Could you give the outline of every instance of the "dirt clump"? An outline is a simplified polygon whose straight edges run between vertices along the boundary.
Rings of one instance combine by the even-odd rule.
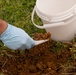
[[[50,40],[46,42],[36,46],[28,50],[26,50],[22,52],[18,50],[14,52],[13,52],[10,50],[6,50],[7,52],[2,55],[0,55],[0,70],[3,74],[4,72],[4,75],[61,75],[63,71],[63,69],[62,65],[66,64],[68,61],[68,59],[73,60],[72,57],[72,53],[68,47],[64,47],[63,45],[60,49],[61,50],[56,51],[54,47],[54,46],[57,47],[55,44],[56,44],[56,41],[54,44],[54,41],[52,40]],[[50,36],[50,33],[41,34],[37,33],[35,34],[34,35],[34,39],[37,40],[50,38],[51,34]]]

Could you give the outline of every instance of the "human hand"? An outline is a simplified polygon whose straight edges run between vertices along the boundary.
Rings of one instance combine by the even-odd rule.
[[[33,39],[23,30],[14,26],[13,26],[9,24],[8,25],[8,26],[6,30],[1,34],[0,39],[0,41],[1,39],[5,46],[6,46],[11,49],[15,50],[20,49],[22,50],[29,49],[35,45],[33,44],[35,44]]]

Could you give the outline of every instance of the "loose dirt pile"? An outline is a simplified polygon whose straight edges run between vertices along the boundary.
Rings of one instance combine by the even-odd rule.
[[[52,40],[49,40],[49,41],[34,47],[29,50],[21,51],[18,50],[14,52],[8,49],[7,48],[6,53],[1,53],[0,56],[0,71],[6,75],[65,75],[67,74],[62,74],[66,71],[64,71],[65,67],[65,64],[70,63],[75,63],[75,61],[73,57],[73,52],[69,49],[73,47],[72,46],[68,44],[66,45],[67,44],[62,45],[64,44],[58,42],[58,43]],[[37,33],[33,35],[35,40],[45,39],[50,38],[51,35],[49,33],[41,34]],[[76,65],[73,66],[76,67]],[[66,73],[67,72],[68,72],[67,70]]]

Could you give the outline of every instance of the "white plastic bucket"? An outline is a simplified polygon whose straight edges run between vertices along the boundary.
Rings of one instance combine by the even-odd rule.
[[[56,41],[63,41],[61,42],[71,41],[74,37],[76,33],[76,0],[37,0],[36,3],[36,4],[33,10],[32,15],[32,21],[34,25],[38,28],[45,29],[46,31],[51,33],[51,38]],[[34,23],[34,16],[36,10],[36,14],[41,18],[43,22],[43,26],[38,25]]]

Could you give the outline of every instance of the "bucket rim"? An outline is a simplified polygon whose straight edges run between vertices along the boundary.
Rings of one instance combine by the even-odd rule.
[[[37,6],[37,2],[36,5],[36,12],[45,17],[42,19],[46,19],[46,18],[51,21],[59,21],[64,20],[71,17],[72,16],[76,14],[76,4],[71,8],[64,12],[57,14],[51,14],[51,15],[44,12],[40,10],[39,9]],[[41,19],[42,17],[38,15]]]

